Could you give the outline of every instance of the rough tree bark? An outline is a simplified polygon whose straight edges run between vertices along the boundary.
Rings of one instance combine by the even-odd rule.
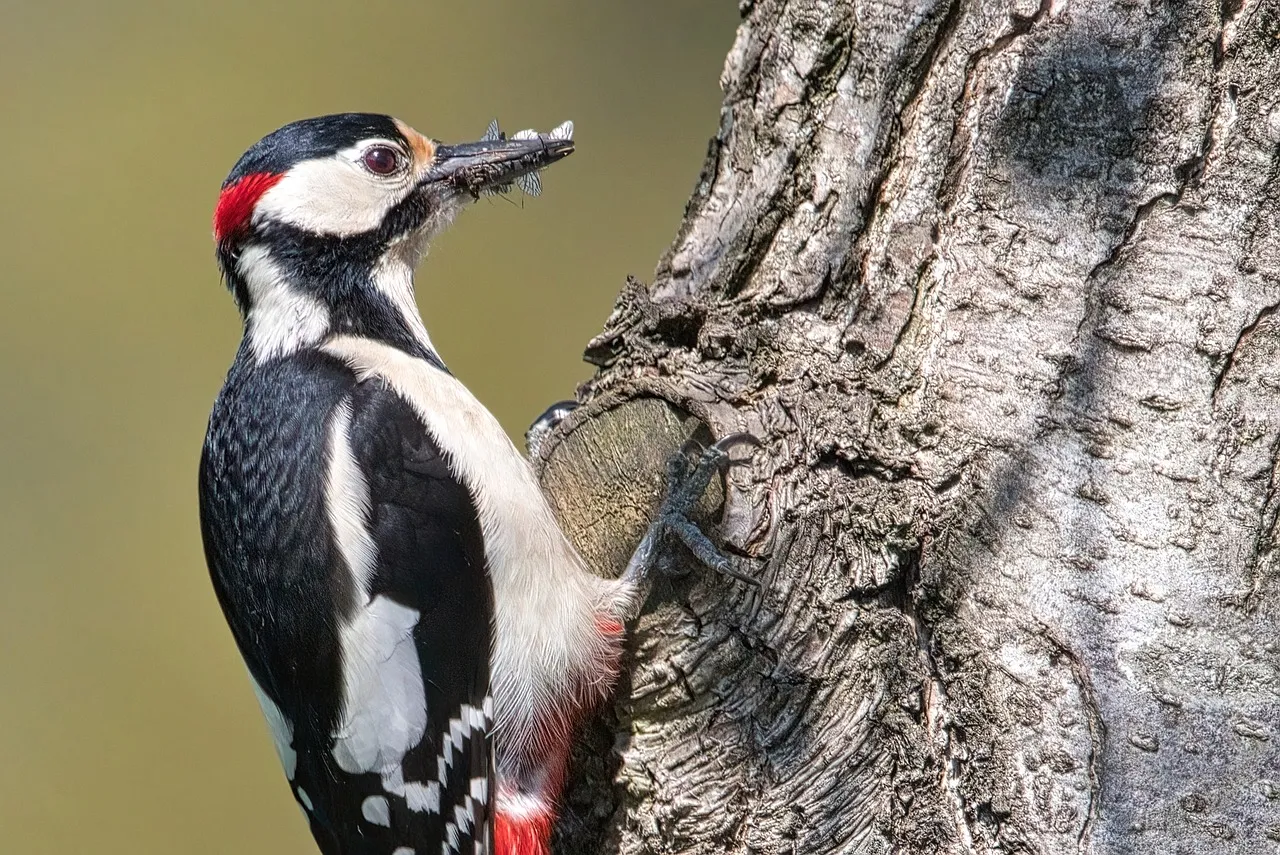
[[[544,483],[574,537],[603,573],[619,569],[657,500],[663,458],[687,436],[751,430],[767,448],[731,475],[719,535],[753,560],[761,590],[700,572],[660,585],[635,631],[629,680],[580,753],[559,848],[570,853],[1276,852],[1280,834],[1277,586],[1280,489],[1280,4],[1258,0],[759,0],[749,3],[724,72],[721,123],[677,237],[648,287],[630,282],[587,357],[602,368],[538,458]]]

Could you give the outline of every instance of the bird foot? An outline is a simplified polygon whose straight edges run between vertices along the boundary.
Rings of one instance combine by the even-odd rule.
[[[739,581],[758,587],[759,581],[737,570],[735,561],[721,552],[690,517],[690,513],[702,497],[714,476],[726,473],[731,466],[744,461],[731,458],[732,449],[741,445],[761,447],[759,440],[747,433],[734,433],[704,448],[691,440],[669,459],[667,467],[667,491],[654,519],[631,559],[622,580],[642,585],[659,564],[660,548],[671,536],[683,543],[701,565]],[[678,575],[667,562],[661,562],[661,569],[673,575]]]

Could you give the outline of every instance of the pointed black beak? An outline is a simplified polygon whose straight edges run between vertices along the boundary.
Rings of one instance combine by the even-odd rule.
[[[573,139],[557,139],[544,134],[524,139],[494,139],[454,145],[437,145],[433,164],[423,179],[423,183],[444,183],[475,196],[487,189],[504,187],[521,177],[537,171],[573,153],[575,147]]]

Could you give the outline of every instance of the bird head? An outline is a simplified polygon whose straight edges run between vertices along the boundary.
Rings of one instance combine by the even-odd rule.
[[[266,353],[297,343],[287,333],[300,333],[304,339],[322,325],[328,330],[361,333],[361,325],[422,327],[412,297],[412,275],[432,236],[443,230],[466,204],[483,192],[503,188],[572,153],[574,141],[546,135],[518,135],[510,140],[495,132],[476,142],[449,146],[424,136],[400,120],[377,114],[347,113],[308,119],[285,125],[254,144],[239,160],[222,186],[213,221],[219,265],[244,315],[247,332],[272,330]],[[425,330],[401,330],[425,340]]]

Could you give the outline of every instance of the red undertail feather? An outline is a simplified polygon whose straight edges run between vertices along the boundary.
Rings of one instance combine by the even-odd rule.
[[[264,194],[280,181],[283,175],[267,173],[253,173],[243,177],[221,191],[215,210],[213,224],[215,240],[221,242],[236,235],[247,226],[257,203]]]
[[[494,831],[495,855],[550,855],[550,837],[554,820],[554,816],[549,812],[536,812],[518,817],[514,817],[499,810],[495,819]]]
[[[500,782],[494,830],[495,855],[550,855],[550,838],[558,813],[558,804],[568,768],[572,739],[583,722],[608,697],[614,686],[621,658],[625,629],[621,622],[606,613],[596,616],[597,646],[593,659],[575,678],[573,686],[562,698],[563,704],[546,710],[534,730],[533,739],[521,749],[523,760],[517,767],[527,770],[527,776],[518,773],[514,778]]]

